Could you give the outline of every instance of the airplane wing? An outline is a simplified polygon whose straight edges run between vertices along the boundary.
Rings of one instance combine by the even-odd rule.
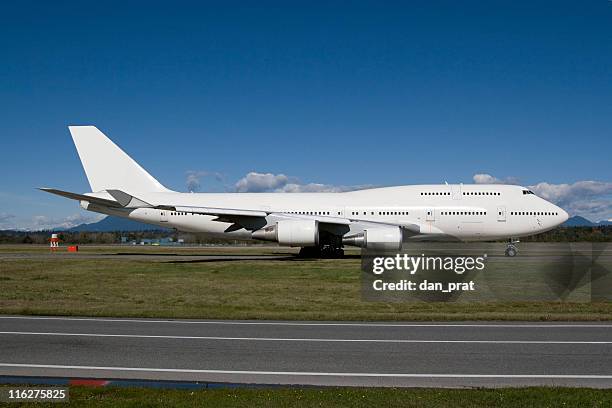
[[[287,213],[267,211],[244,209],[216,208],[212,207],[192,207],[168,204],[154,206],[129,194],[119,190],[106,190],[109,194],[124,206],[141,203],[150,208],[165,209],[171,211],[184,212],[188,213],[215,216],[214,221],[229,223],[234,224],[234,228],[243,228],[251,230],[255,230],[261,228],[266,225],[266,217],[272,216],[278,219],[306,219],[315,220],[321,224],[328,224],[332,226],[346,226],[358,223],[365,227],[388,226],[398,226],[397,224],[372,221],[367,221],[343,217],[315,215],[308,215]],[[437,235],[442,232],[437,229],[433,230],[431,226],[411,223],[400,225],[406,232],[412,236],[421,235]]]
[[[315,220],[320,224],[326,224],[334,226],[348,226],[352,224],[360,224],[364,227],[397,226],[399,224],[371,221],[367,221],[356,219],[340,217],[315,215],[306,215],[277,212],[267,212],[254,210],[234,209],[220,208],[198,207],[164,206],[166,208],[170,208],[174,211],[216,216],[214,221],[230,223],[252,230],[262,228],[265,224],[266,217],[272,216],[277,219],[302,219]],[[399,225],[407,232],[411,235],[424,234],[436,234],[436,231],[426,231],[424,227],[419,224],[411,224]]]
[[[198,214],[208,215],[220,217],[265,217],[271,213],[269,212],[255,210],[235,209],[224,208],[204,207],[191,207],[177,206],[171,205],[167,207],[172,207],[174,211],[191,213]]]
[[[108,207],[132,209],[139,208],[150,208],[212,216],[216,217],[214,221],[229,223],[233,224],[236,229],[243,228],[251,230],[259,229],[266,225],[268,217],[272,216],[277,219],[304,219],[315,220],[321,224],[344,228],[352,224],[359,224],[364,227],[389,226],[398,226],[397,224],[362,220],[344,217],[296,214],[258,210],[185,206],[169,204],[151,204],[120,190],[105,190],[114,200],[48,188],[40,188],[40,190],[75,200],[84,201]],[[438,235],[442,231],[433,231],[432,227],[419,224],[405,224],[400,226],[407,232],[413,236],[425,236]]]
[[[171,211],[184,212],[195,214],[200,214],[213,216],[217,217],[216,221],[225,222],[235,222],[242,218],[264,218],[272,214],[291,216],[298,216],[293,214],[287,214],[267,211],[244,209],[219,208],[211,207],[199,207],[175,205],[174,204],[154,205],[149,204],[142,200],[120,190],[106,190],[123,208],[141,208],[145,207],[150,208],[166,209]],[[346,221],[343,223],[348,223],[348,220],[334,217],[318,217],[322,219],[326,218]],[[302,217],[312,219],[312,216],[300,216]]]

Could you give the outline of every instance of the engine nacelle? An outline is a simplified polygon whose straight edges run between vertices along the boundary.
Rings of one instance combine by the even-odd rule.
[[[251,236],[255,239],[277,242],[282,245],[306,247],[318,246],[319,242],[319,235],[318,222],[315,220],[281,220],[274,224],[253,232]]]
[[[403,238],[402,229],[399,227],[382,227],[368,228],[362,233],[344,236],[342,242],[346,245],[350,245],[368,249],[401,250]]]

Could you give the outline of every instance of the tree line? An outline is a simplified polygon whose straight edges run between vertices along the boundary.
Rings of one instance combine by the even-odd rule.
[[[123,236],[127,242],[134,242],[138,243],[144,240],[158,240],[164,238],[171,238],[175,243],[181,238],[185,244],[210,245],[215,244],[248,244],[249,242],[233,240],[212,238],[203,235],[193,234],[185,234],[177,232],[171,232],[160,230],[150,230],[152,231],[78,232],[57,232],[62,243],[66,245],[101,244],[121,244]],[[536,235],[520,238],[524,242],[579,242],[583,241],[594,242],[612,242],[612,226],[596,226],[594,227],[559,227],[547,232]],[[53,231],[39,231],[35,232],[25,231],[0,231],[0,244],[48,244]],[[250,242],[250,244],[258,244],[257,242]]]
[[[133,231],[95,232],[67,232],[45,231],[14,231],[0,231],[0,244],[34,244],[41,245],[48,244],[52,233],[56,233],[62,245],[78,245],[95,244],[102,245],[127,243],[128,244],[134,242],[138,244],[144,240],[158,240],[170,238],[175,244],[180,238],[184,244],[198,245],[229,244],[250,244],[249,241],[240,241],[232,239],[218,239],[196,234],[190,234],[161,230]],[[254,240],[251,244],[260,244]]]

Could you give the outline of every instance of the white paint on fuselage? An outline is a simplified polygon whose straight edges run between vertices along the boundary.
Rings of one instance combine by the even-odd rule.
[[[564,210],[549,202],[532,194],[523,194],[524,187],[512,185],[414,185],[370,189],[338,193],[222,193],[132,192],[133,196],[155,205],[219,208],[239,210],[257,210],[276,213],[286,213],[345,218],[356,221],[365,221],[395,225],[420,225],[423,233],[438,233],[453,239],[468,241],[487,240],[532,235],[552,229],[567,220],[568,216]],[[216,221],[214,216],[141,208],[132,211],[101,209],[89,206],[90,210],[131,218],[140,221],[183,231],[207,234],[213,236],[244,239],[251,239],[251,232],[244,229],[229,232],[225,232],[232,224]],[[364,228],[356,223],[351,225],[351,232]],[[273,216],[268,221],[275,221]]]

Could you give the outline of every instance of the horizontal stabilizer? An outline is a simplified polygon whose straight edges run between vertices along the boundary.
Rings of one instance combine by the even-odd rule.
[[[54,194],[71,199],[76,200],[82,201],[86,201],[91,203],[109,207],[123,207],[119,202],[111,200],[81,194],[70,192],[60,190],[51,188],[38,188],[42,191],[48,192]]]

